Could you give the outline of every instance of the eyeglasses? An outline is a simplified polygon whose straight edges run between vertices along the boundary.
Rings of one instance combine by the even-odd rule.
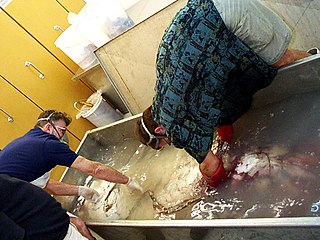
[[[54,122],[50,119],[58,112],[52,112],[48,117],[44,118],[40,118],[36,121],[48,121],[50,125],[51,125],[58,135],[59,139],[61,139],[64,135],[67,130],[65,127],[62,127],[54,124]],[[60,132],[58,130],[59,128]],[[61,131],[61,136],[60,134]]]
[[[160,144],[160,139],[168,138],[165,136],[156,136],[150,133],[145,124],[143,120],[143,117],[141,117],[141,123],[143,128],[148,135],[149,137],[149,141],[145,144],[148,146],[150,146],[150,144],[155,138],[156,142],[156,143],[154,147],[153,148],[158,150],[161,149]]]
[[[66,128],[53,124],[50,120],[49,122],[54,129],[58,134],[59,138],[62,138],[64,136],[67,129]],[[61,133],[61,137],[58,130],[59,129]]]

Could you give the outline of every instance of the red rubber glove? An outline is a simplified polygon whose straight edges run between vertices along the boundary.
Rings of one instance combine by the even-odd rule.
[[[223,182],[227,179],[227,175],[225,170],[223,166],[222,158],[220,158],[220,163],[215,173],[210,177],[203,173],[201,169],[199,168],[201,173],[203,177],[206,181],[209,186],[216,188]]]
[[[228,142],[226,143],[231,144],[232,139],[233,135],[233,126],[231,125],[222,125],[224,126],[219,126],[217,130],[218,135],[221,141],[224,142]]]

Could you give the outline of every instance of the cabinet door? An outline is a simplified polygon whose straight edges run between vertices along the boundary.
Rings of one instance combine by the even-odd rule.
[[[1,149],[15,138],[19,137],[24,134],[33,127],[35,123],[34,118],[35,120],[42,110],[35,105],[7,82],[0,76],[0,131],[1,135],[0,140],[0,147]],[[8,117],[7,113],[13,118],[12,122],[8,121]]]
[[[74,73],[79,69],[79,66],[75,63],[66,55],[59,49],[54,45],[55,40],[56,40],[62,32],[59,30],[54,30],[54,26],[59,26],[63,29],[65,29],[70,25],[67,20],[68,11],[55,0],[15,0],[10,3],[5,9],[5,11],[42,44],[56,57],[64,64]]]
[[[82,8],[85,4],[85,1],[83,0],[56,0],[59,4],[65,8],[68,12],[78,13]]]
[[[74,102],[79,100],[88,98],[93,92],[80,81],[71,81],[73,74],[68,70],[55,58],[33,38],[31,37],[11,19],[4,14],[0,14],[0,36],[1,34],[0,43],[1,48],[0,55],[2,60],[0,66],[0,74],[42,109],[55,109],[69,113],[74,119],[69,128],[71,132],[76,138],[81,139],[87,130],[95,127],[87,120],[82,118],[76,121],[75,117],[78,112],[73,106]],[[35,65],[36,69],[32,66],[26,67],[24,63],[28,61]],[[38,69],[45,75],[43,79],[39,78],[39,74]]]

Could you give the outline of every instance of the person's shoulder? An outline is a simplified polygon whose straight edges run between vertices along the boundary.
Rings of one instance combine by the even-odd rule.
[[[60,142],[58,138],[55,136],[46,132],[41,129],[37,127],[36,127],[32,129],[25,135],[27,137],[36,138],[40,140],[47,141],[53,141]]]
[[[32,129],[27,132],[24,136],[27,137],[45,137],[50,135],[39,128],[37,127],[36,127]]]

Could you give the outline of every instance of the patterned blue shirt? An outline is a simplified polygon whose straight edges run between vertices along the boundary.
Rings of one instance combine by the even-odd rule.
[[[179,11],[165,32],[159,47],[157,58],[157,79],[152,107],[152,115],[155,121],[167,129],[167,136],[176,147],[183,148],[201,164],[211,147],[213,139],[213,133],[220,124],[231,124],[239,118],[250,106],[253,94],[260,89],[269,85],[275,77],[277,70],[268,65],[236,36],[228,30],[211,0],[189,0],[187,5]]]

